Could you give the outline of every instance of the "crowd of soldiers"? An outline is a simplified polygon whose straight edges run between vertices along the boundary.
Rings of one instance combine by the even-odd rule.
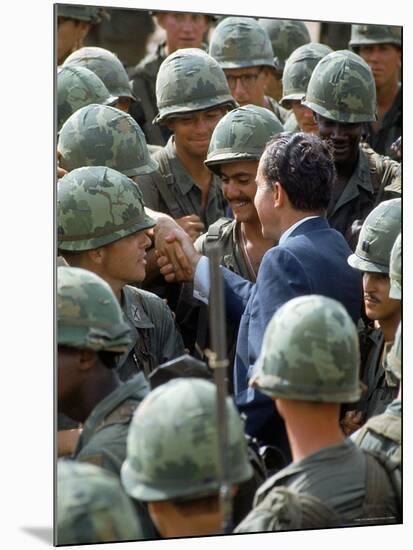
[[[402,522],[401,489],[401,31],[400,27],[353,24],[349,50],[333,51],[328,45],[312,42],[304,22],[184,13],[160,12],[152,13],[167,39],[134,67],[125,67],[111,50],[82,45],[87,32],[102,17],[99,7],[57,6],[57,345],[57,545],[395,523]],[[218,327],[225,337],[227,359],[219,365],[211,345],[214,320],[207,322],[214,294],[210,270],[218,246],[225,325]],[[213,370],[225,368],[225,388],[214,383]]]

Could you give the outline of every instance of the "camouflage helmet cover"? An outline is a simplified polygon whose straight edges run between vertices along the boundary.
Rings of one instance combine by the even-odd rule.
[[[349,266],[364,272],[374,272],[388,274],[390,266],[390,253],[397,237],[401,229],[401,199],[392,199],[387,201],[383,201],[371,211],[365,220],[361,228],[355,253],[348,257]]]
[[[102,19],[102,8],[99,7],[74,5],[66,4],[57,4],[57,16],[77,20],[89,22],[93,24],[101,23]]]
[[[117,102],[118,98],[110,95],[106,87],[98,76],[87,68],[71,66],[63,67],[58,68],[57,79],[57,99],[58,131],[64,122],[76,111],[82,107],[92,103],[111,105]]]
[[[80,349],[90,349],[94,351],[108,351],[120,353],[124,352],[132,342],[129,326],[125,321],[121,308],[111,288],[105,281],[95,274],[85,269],[70,267],[58,267],[57,286],[57,344]]]
[[[301,100],[305,95],[312,72],[318,61],[333,51],[329,46],[318,43],[308,43],[294,50],[288,59],[285,65],[282,79],[283,89],[283,96],[280,102],[284,107],[288,107],[291,100]]]
[[[295,20],[287,20],[262,18],[258,21],[267,32],[271,41],[274,56],[274,60],[277,70],[281,72],[284,70],[285,63],[291,53],[299,47],[310,42],[311,38],[308,29],[303,21]]]
[[[154,122],[159,123],[164,122],[165,119],[196,111],[204,110],[222,106],[236,107],[237,105],[230,92],[224,72],[216,61],[204,51],[196,48],[178,49],[162,62],[157,75],[156,84],[156,95],[159,114],[155,117]]]
[[[131,497],[145,501],[155,501],[182,498],[197,498],[219,492],[218,442],[216,408],[216,385],[203,379],[187,378],[173,380],[154,389],[144,400],[134,415],[129,431],[127,442],[127,457],[121,469],[121,479],[126,491]],[[228,398],[226,404],[228,423],[228,453],[230,477],[230,484],[239,483],[252,477],[252,470],[248,458],[246,440],[242,421],[232,400]]]
[[[395,375],[398,380],[401,380],[401,358],[402,336],[402,323],[400,322],[396,332],[395,339],[393,344],[389,352],[386,357],[385,362],[385,369],[391,371]]]
[[[376,121],[376,89],[373,74],[368,64],[358,55],[348,50],[340,50],[331,53],[322,58],[314,69],[307,87],[307,91],[302,103],[315,112],[324,117],[343,123],[358,123]]]
[[[137,522],[135,512],[131,503],[115,475],[108,471],[92,464],[79,462],[72,460],[58,460],[57,465],[57,545],[66,545],[90,544],[104,542],[115,542],[142,539],[143,535]]]
[[[116,241],[135,233],[152,227],[157,223],[145,214],[144,205],[141,192],[136,184],[130,179],[119,172],[107,167],[83,167],[73,170],[58,181],[57,202],[58,246],[59,250],[74,251],[82,251],[94,249]]]
[[[83,66],[89,69],[96,74],[103,82],[111,94],[118,97],[128,97],[135,100],[136,99],[131,90],[127,73],[121,62],[115,54],[103,48],[97,47],[83,47],[70,54],[63,63],[63,66]]]
[[[276,311],[266,329],[260,355],[255,365],[250,384],[269,396],[294,400],[337,403],[354,402],[360,398],[361,390],[359,379],[359,344],[356,328],[345,308],[338,302],[327,297],[315,295],[308,295],[295,298],[289,301]]]
[[[118,109],[104,105],[90,104],[76,111],[65,123],[61,129],[58,140],[59,162],[60,166],[68,171],[85,166],[107,166],[116,170],[127,176],[145,175],[154,172],[158,167],[158,163],[152,159],[149,153],[144,134],[136,121],[128,114]]]
[[[205,164],[214,172],[219,172],[219,165],[224,162],[247,160],[259,160],[264,150],[266,143],[275,135],[284,131],[283,126],[274,113],[265,108],[253,105],[247,105],[238,108],[228,113],[219,121],[212,134],[207,157]]]
[[[401,234],[399,234],[392,248],[390,256],[390,286],[389,297],[395,299],[401,300],[402,275],[401,262],[401,249],[402,245],[401,238]]]
[[[219,64],[224,69],[230,69],[260,66],[268,66],[275,69],[272,46],[268,34],[263,28],[254,18],[240,17],[227,17],[218,24],[211,35],[209,49],[209,53]]]
[[[349,44],[350,47],[355,50],[359,47],[377,44],[393,44],[401,47],[401,27],[397,26],[381,25],[353,24],[351,28],[351,36]]]

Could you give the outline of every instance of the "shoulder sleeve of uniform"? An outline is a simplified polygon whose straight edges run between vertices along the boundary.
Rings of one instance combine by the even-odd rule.
[[[137,183],[142,193],[144,202],[146,206],[156,211],[161,211],[161,198],[154,179],[154,175],[150,174],[139,176]]]

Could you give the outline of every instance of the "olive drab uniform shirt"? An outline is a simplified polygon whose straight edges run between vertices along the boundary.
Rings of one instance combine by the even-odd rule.
[[[373,150],[382,155],[393,156],[390,146],[402,135],[402,89],[400,87],[397,95],[390,109],[386,113],[381,122],[379,129],[375,131],[370,123],[366,123],[366,132],[365,141],[370,145]]]
[[[284,468],[271,477],[258,488],[254,501],[254,508],[241,524],[236,528],[235,532],[254,532],[254,515],[257,514],[257,519],[262,530],[262,518],[259,512],[259,506],[271,497],[272,489],[283,486],[294,490],[299,493],[305,493],[316,497],[338,514],[343,526],[358,520],[371,518],[377,522],[378,517],[387,523],[395,523],[398,517],[397,495],[389,475],[379,459],[369,453],[362,450],[349,440],[324,448]]]
[[[149,392],[149,387],[142,373],[138,373],[134,378],[122,384],[97,404],[85,422],[72,458],[78,461],[91,463],[110,471],[120,478],[120,469],[126,457],[126,445],[129,426],[135,411],[144,398]],[[146,508],[142,503],[132,501],[144,534],[144,538],[157,538],[157,534]]]
[[[201,209],[202,192],[183,165],[176,153],[173,136],[172,135],[166,146],[161,150],[155,153],[152,157],[159,162],[159,170],[154,173],[139,177],[139,184],[143,197],[146,206],[156,211],[163,212],[176,219],[193,214],[198,215],[206,228],[225,214],[226,204],[221,188],[221,182],[219,177],[213,173],[209,190],[207,204],[205,210]]]
[[[351,438],[355,444],[364,449],[370,449],[380,451],[384,453],[392,459],[400,463],[401,461],[401,422],[402,408],[400,399],[396,399],[390,403],[382,414],[372,417],[361,428],[351,435]]]
[[[151,124],[158,112],[156,97],[156,78],[161,64],[166,58],[165,47],[165,43],[161,43],[157,48],[155,52],[147,55],[135,68],[131,73],[131,79],[130,84],[134,95],[140,99],[146,121],[142,129],[143,129],[148,143],[155,145],[159,145],[164,146],[171,132],[166,126],[160,126]]]
[[[361,379],[366,388],[355,408],[363,412],[363,420],[366,421],[372,417],[383,413],[386,407],[396,398],[398,391],[398,384],[397,379],[384,369],[384,358],[390,350],[392,343],[385,344],[383,334],[381,330],[376,329],[368,331],[367,341],[363,346],[363,352],[364,358],[361,367]]]
[[[400,198],[401,192],[401,172],[399,163],[386,157],[377,154],[365,144],[361,144],[359,158],[355,169],[342,193],[336,201],[332,198],[327,210],[327,218],[331,226],[343,234],[353,251],[356,247],[359,233],[363,222],[367,216],[380,202],[394,198]]]
[[[291,111],[289,111],[280,105],[275,99],[270,96],[265,96],[265,98],[268,102],[269,106],[268,108],[276,115],[280,122],[284,125],[291,114]]]
[[[208,227],[208,231],[199,237],[194,245],[199,253],[206,255],[209,247],[212,243],[220,242],[222,246],[222,255],[220,263],[227,268],[251,282],[255,282],[256,276],[248,265],[239,234],[240,224],[233,219],[222,217]],[[208,347],[208,307],[193,297],[193,283],[186,283],[183,287],[176,312],[178,324],[183,335],[185,345],[195,354],[204,360],[203,350]],[[238,329],[238,324],[234,324],[227,320],[227,345],[229,364],[232,365],[234,360]],[[232,391],[232,367],[229,372],[229,390]]]
[[[122,290],[122,309],[131,330],[133,341],[129,348],[119,359],[118,373],[121,380],[127,380],[141,370],[146,376],[160,364],[175,358],[185,353],[182,338],[176,326],[174,319],[170,310],[163,300],[153,293],[127,285]]]

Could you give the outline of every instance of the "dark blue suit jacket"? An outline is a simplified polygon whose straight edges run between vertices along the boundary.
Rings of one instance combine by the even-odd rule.
[[[290,299],[301,295],[316,294],[322,295],[335,299],[343,304],[356,323],[360,315],[362,295],[361,274],[348,265],[347,258],[352,252],[344,238],[339,232],[331,228],[325,218],[319,217],[305,221],[294,230],[283,243],[267,251],[262,260],[255,285],[228,270],[223,267],[227,314],[236,320],[241,318],[238,336],[234,369],[235,401],[240,411],[247,415],[246,431],[263,443],[276,445],[290,458],[290,451],[283,421],[277,412],[271,399],[258,391],[248,387],[254,364],[259,355],[265,330],[275,311]]]

